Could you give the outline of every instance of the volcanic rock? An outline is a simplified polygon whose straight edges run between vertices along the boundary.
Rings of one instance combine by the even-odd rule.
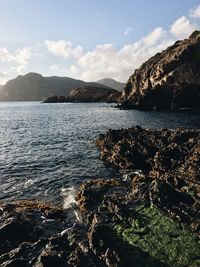
[[[126,109],[133,108],[152,110],[175,110],[185,108],[200,108],[200,31],[195,31],[189,38],[184,40],[175,42],[175,44],[169,47],[161,53],[158,53],[143,64],[140,68],[136,69],[133,75],[129,79],[126,84],[120,100],[121,104],[121,107]]]

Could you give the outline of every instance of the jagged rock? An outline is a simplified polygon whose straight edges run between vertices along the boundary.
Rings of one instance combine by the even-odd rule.
[[[82,222],[77,221],[72,209],[65,210],[41,202],[28,200],[16,201],[0,205],[0,266],[5,267],[12,266],[29,267],[49,267],[53,266],[68,267],[131,267],[152,266],[156,267],[199,266],[200,262],[200,245],[199,241],[200,233],[200,194],[199,173],[200,131],[179,129],[172,131],[166,129],[158,130],[145,130],[140,127],[118,130],[111,130],[99,137],[96,142],[101,151],[101,157],[108,164],[124,169],[124,175],[114,179],[95,179],[86,182],[79,187],[76,200]]]
[[[135,108],[153,110],[174,110],[182,108],[200,108],[200,31],[195,31],[189,38],[182,41],[178,41],[173,45],[169,47],[161,53],[158,53],[147,61],[138,69],[134,73],[129,79],[125,87],[120,100],[122,108]]]
[[[200,183],[199,185],[200,163],[199,151],[200,147],[200,130],[193,130],[179,129],[172,131],[166,129],[158,130],[145,130],[139,127],[134,128],[117,130],[111,130],[97,139],[96,143],[100,150],[100,155],[106,164],[110,164],[120,169],[128,169],[133,171],[138,169],[142,170],[143,175],[132,175],[131,182],[125,195],[128,200],[139,200],[144,203],[150,203],[156,206],[166,212],[171,216],[179,218],[183,222],[189,225],[200,225],[200,216],[199,212],[200,202]],[[116,193],[119,190],[115,189]]]

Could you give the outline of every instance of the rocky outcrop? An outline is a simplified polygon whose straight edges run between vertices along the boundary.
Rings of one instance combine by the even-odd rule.
[[[70,102],[72,101],[82,102],[116,102],[117,100],[120,96],[121,95],[117,90],[104,87],[86,86],[85,87],[75,88],[71,91],[69,96],[67,100]]]
[[[197,227],[200,231],[200,212],[199,214],[200,203],[200,130],[190,130],[178,129],[174,131],[170,131],[166,129],[158,130],[145,130],[139,127],[119,130],[109,130],[106,135],[102,135],[95,141],[101,152],[101,159],[106,163],[120,169],[129,170],[130,173],[138,169],[141,177],[142,178],[138,179],[133,178],[134,189],[136,193],[143,185],[142,193],[139,198],[147,198],[152,203],[160,209],[175,217],[180,219],[182,222]]]
[[[36,201],[26,200],[18,201],[7,204],[0,204],[1,213],[0,222],[0,266],[5,267],[29,267],[52,267],[56,266],[61,267],[75,266],[79,267],[86,266],[98,266],[98,258],[91,252],[87,246],[86,237],[86,233],[84,225],[74,223],[75,217],[72,211],[59,208]]]
[[[120,102],[122,108],[135,108],[151,110],[175,110],[183,108],[200,108],[200,31],[195,31],[189,38],[182,41],[178,41],[173,45],[169,47],[161,53],[158,53],[147,61],[138,69],[134,73],[129,79],[125,86]]]
[[[118,168],[121,174],[117,179],[95,179],[86,182],[77,189],[77,206],[66,210],[36,201],[26,200],[0,204],[0,266],[5,267],[18,266],[49,267],[53,266],[68,267],[72,266],[83,267],[128,267],[137,266],[168,267],[199,266],[200,262],[200,175],[200,130],[191,130],[179,129],[172,131],[166,129],[158,130],[145,130],[139,127],[129,129],[111,130],[101,136],[95,141],[101,152],[101,157],[104,162]]]
[[[114,89],[109,88],[101,86],[96,87],[94,86],[83,86],[85,87],[81,87],[72,89],[68,96],[56,96],[50,97],[45,101],[43,102],[47,103],[74,102],[108,102],[110,103],[117,102],[121,94],[117,91]]]

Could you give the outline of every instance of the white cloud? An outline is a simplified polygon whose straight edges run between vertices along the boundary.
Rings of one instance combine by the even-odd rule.
[[[55,71],[59,70],[59,66],[55,64],[53,64],[49,66],[49,70],[54,71]]]
[[[156,28],[145,37],[144,36],[144,41],[147,46],[153,45],[157,43],[159,40],[165,36],[165,32],[163,28],[159,27]]]
[[[110,44],[99,45],[93,50],[88,52],[81,57],[78,61],[76,66],[76,74],[78,74],[81,79],[89,81],[93,80],[94,81],[106,77],[110,77],[116,79],[120,81],[126,81],[133,72],[135,68],[139,67],[142,63],[157,52],[161,51],[174,42],[168,38],[165,31],[161,28],[155,28],[152,32],[142,38],[137,42],[127,45],[123,46],[121,49],[117,50],[114,45]],[[79,73],[77,70],[79,68]]]
[[[0,74],[0,85],[5,84],[8,79],[10,78],[9,74],[5,71],[1,71]]]
[[[27,68],[26,64],[21,64],[23,65],[18,65],[14,67],[10,67],[12,68],[10,70],[15,73],[19,75],[23,75],[25,72]]]
[[[171,26],[170,30],[173,35],[177,38],[184,38],[189,37],[189,36],[193,31],[197,29],[197,25],[191,22],[190,21],[187,17],[183,16],[182,16],[174,22]]]
[[[167,38],[167,35],[163,28],[157,27],[151,32],[146,36],[142,38],[137,42],[124,46],[119,50],[112,44],[106,44],[98,45],[92,50],[87,52],[80,57],[75,63],[70,65],[68,69],[65,68],[65,72],[69,76],[82,79],[88,81],[94,81],[106,77],[110,77],[122,81],[126,81],[131,74],[133,73],[134,69],[140,66],[142,62],[146,60],[157,52],[163,50],[170,44],[173,42]],[[54,65],[50,67],[51,71],[63,73],[63,68],[60,66]]]
[[[17,50],[15,55],[14,58],[14,59],[17,64],[22,64],[20,65],[24,64],[22,65],[29,63],[27,62],[31,59],[32,55],[31,52],[31,48],[29,47],[24,47],[23,49],[19,49]]]
[[[21,49],[17,49],[14,53],[10,52],[7,48],[3,47],[4,48],[0,48],[0,61],[5,62],[11,62],[17,64],[27,64],[29,60],[30,60],[32,56],[31,49],[30,47],[25,47]]]
[[[64,67],[58,64],[53,64],[48,67],[48,68],[50,72],[50,73],[46,75],[51,75],[55,76],[53,75],[62,76],[69,76],[69,68],[66,66],[64,66]]]
[[[83,49],[82,47],[78,45],[79,46],[74,46],[71,42],[63,40],[53,41],[49,41],[48,39],[45,43],[47,47],[48,51],[57,56],[60,56],[65,58],[66,59],[71,58],[69,57],[78,58],[83,54]]]
[[[190,12],[190,16],[193,18],[200,18],[200,5],[196,6],[198,7],[193,8]]]
[[[102,78],[109,77],[125,82],[134,71],[137,68],[145,61],[158,52],[160,52],[173,43],[178,39],[182,39],[189,36],[194,30],[198,28],[200,13],[200,4],[199,6],[191,10],[188,17],[183,16],[174,21],[169,28],[164,29],[161,27],[157,27],[153,30],[135,42],[129,44],[125,44],[120,48],[116,48],[115,44],[101,44],[88,51],[84,52],[82,46],[74,44],[72,42],[64,40],[48,40],[44,42],[35,44],[31,47],[26,47],[12,51],[5,47],[0,47],[0,69],[5,71],[0,71],[0,83],[2,83],[9,79],[14,77],[19,74],[23,74],[26,72],[36,70],[42,74],[49,75],[67,76],[88,81],[95,81]],[[128,36],[131,32],[133,28],[129,27],[124,31],[124,35]]]
[[[130,35],[131,31],[132,33],[133,28],[131,27],[129,27],[125,29],[124,34],[126,36]]]
[[[31,47],[26,47],[19,49],[18,49],[14,52],[9,51],[8,49],[4,47],[0,47],[0,58],[1,68],[6,69],[5,71],[1,71],[0,74],[0,84],[5,84],[7,80],[11,79],[12,78],[17,75],[22,74],[25,72],[27,65],[31,59],[32,57]]]

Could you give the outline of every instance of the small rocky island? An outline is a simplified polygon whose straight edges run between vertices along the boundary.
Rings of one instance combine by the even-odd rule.
[[[74,102],[108,102],[110,103],[117,102],[121,94],[120,92],[114,89],[102,86],[85,86],[81,87],[75,88],[70,91],[69,95],[65,96],[55,96],[57,95],[48,98],[44,103],[55,103]]]
[[[105,134],[101,134],[95,141],[100,150],[101,159],[108,164],[120,170],[121,176],[115,179],[94,179],[81,185],[77,191],[76,204],[70,209],[63,209],[37,201],[25,200],[0,204],[0,266],[5,267],[18,266],[23,267],[32,266],[36,267],[49,266],[105,267],[160,266],[177,267],[186,266],[195,267],[200,266],[200,167],[200,130],[193,130],[179,129],[172,131],[165,129],[159,130],[143,129],[139,127],[128,129],[110,130]]]
[[[143,64],[134,73],[129,79],[126,84],[120,100],[120,107],[124,109],[130,109],[161,110],[175,110],[183,108],[200,108],[200,31],[195,31],[189,38],[184,40],[175,42],[175,44],[169,47],[161,53],[158,53]]]

